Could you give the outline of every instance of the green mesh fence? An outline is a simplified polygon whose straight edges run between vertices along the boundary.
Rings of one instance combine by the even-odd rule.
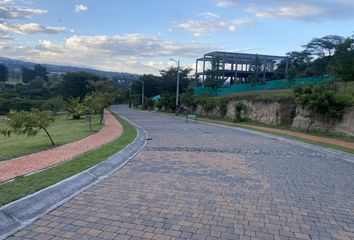
[[[327,76],[325,77],[318,77],[298,78],[286,80],[275,80],[267,81],[266,84],[260,85],[262,84],[253,85],[249,83],[245,84],[237,84],[226,87],[218,88],[219,89],[214,89],[207,87],[199,87],[195,88],[194,92],[197,97],[204,94],[208,94],[214,96],[221,96],[236,93],[250,91],[261,91],[268,90],[287,89],[292,88],[298,85],[309,84],[319,84],[329,82],[335,80],[333,77]]]

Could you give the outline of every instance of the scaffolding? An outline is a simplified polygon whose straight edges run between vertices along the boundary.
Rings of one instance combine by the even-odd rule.
[[[204,85],[206,78],[212,69],[214,75],[216,73],[216,77],[224,82],[228,80],[230,81],[230,85],[240,83],[247,83],[253,73],[253,66],[257,59],[260,63],[260,67],[262,70],[261,74],[264,82],[271,79],[275,74],[275,70],[277,65],[282,61],[286,62],[284,77],[287,78],[288,74],[288,57],[280,56],[265,55],[242,53],[225,52],[221,52],[217,51],[204,54],[204,57],[196,59],[195,86],[197,86],[197,81],[201,81],[202,85]],[[202,69],[203,70],[199,71],[199,63],[202,62]],[[217,62],[217,69],[215,69],[215,62]],[[207,63],[211,66],[207,69]]]

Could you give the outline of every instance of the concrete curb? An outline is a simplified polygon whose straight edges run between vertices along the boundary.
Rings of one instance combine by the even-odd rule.
[[[0,240],[4,239],[33,222],[45,214],[53,210],[71,199],[93,185],[98,183],[112,174],[124,166],[146,145],[148,136],[147,131],[145,131],[125,118],[124,119],[134,125],[137,131],[137,136],[133,142],[123,149],[106,160],[99,164],[47,188],[11,203],[0,208]]]

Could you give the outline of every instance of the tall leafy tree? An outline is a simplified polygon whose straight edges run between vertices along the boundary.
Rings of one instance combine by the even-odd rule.
[[[215,89],[220,87],[223,85],[224,79],[220,79],[220,76],[222,76],[222,63],[220,58],[218,57],[216,57],[212,59],[211,65],[211,69],[210,69],[206,71],[206,75],[205,86],[208,87]]]
[[[8,79],[9,74],[8,69],[5,65],[0,64],[0,82],[6,82]]]
[[[332,56],[334,53],[337,45],[343,42],[344,38],[340,36],[336,35],[328,35],[321,38],[314,38],[308,43],[304,46],[310,53],[319,57]]]
[[[160,94],[161,93],[167,93],[174,94],[176,93],[177,79],[177,68],[175,67],[170,67],[169,69],[160,71],[161,77],[161,81],[159,85]],[[179,88],[180,92],[181,93],[185,92],[191,83],[190,72],[191,74],[192,69],[188,68],[180,68]]]
[[[60,84],[60,92],[62,96],[66,99],[70,98],[70,97],[83,99],[87,93],[93,92],[89,85],[89,81],[98,81],[103,79],[100,76],[93,74],[85,72],[74,72],[72,73],[67,73],[63,75],[63,80]]]
[[[251,71],[252,73],[250,77],[250,81],[252,84],[263,83],[262,73],[263,71],[262,67],[262,63],[258,55],[257,54],[251,65]]]
[[[352,81],[354,81],[354,39],[348,38],[342,43],[337,45],[336,50],[334,57],[333,71],[345,82],[345,90],[346,88],[347,82]]]

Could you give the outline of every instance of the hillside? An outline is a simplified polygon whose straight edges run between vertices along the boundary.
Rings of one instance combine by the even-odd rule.
[[[118,72],[102,71],[83,67],[63,66],[59,65],[45,64],[40,64],[45,67],[46,67],[47,71],[51,73],[61,73],[74,72],[83,71],[88,72],[102,76],[111,77],[115,77],[127,79],[135,79],[139,77],[139,75],[137,74],[128,73],[122,72]],[[22,66],[30,68],[33,68],[34,65],[39,63],[30,62],[19,60],[2,57],[0,57],[0,64],[2,64],[8,67],[9,71],[19,72]]]

